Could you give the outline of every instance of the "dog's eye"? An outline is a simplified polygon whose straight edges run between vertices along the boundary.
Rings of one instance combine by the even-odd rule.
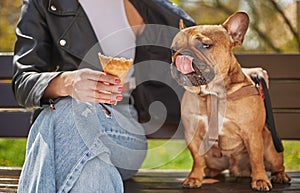
[[[210,49],[212,46],[212,44],[209,44],[201,43],[197,46],[199,50],[200,49]]]
[[[212,45],[210,44],[202,44],[202,48],[204,49],[208,49],[212,47]]]
[[[203,42],[197,41],[195,45],[196,48],[200,50],[206,49],[204,50],[209,49],[214,45],[210,44],[202,43]]]

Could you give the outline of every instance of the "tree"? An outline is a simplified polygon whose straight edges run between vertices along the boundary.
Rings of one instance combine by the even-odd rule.
[[[181,7],[190,15],[194,18],[197,23],[202,24],[220,24],[231,14],[239,10],[245,10],[250,16],[251,23],[249,31],[246,36],[244,45],[237,50],[241,52],[300,52],[299,21],[300,23],[300,1],[292,0],[171,0]],[[15,32],[15,28],[19,17],[22,1],[20,0],[13,1],[9,0],[0,0],[0,52],[8,52],[13,50],[13,46],[16,39]]]
[[[189,14],[194,18],[197,23],[202,24],[220,24],[231,14],[239,10],[245,11],[249,14],[251,23],[250,28],[245,40],[244,46],[237,51],[258,52],[300,52],[300,39],[298,26],[300,10],[297,10],[297,3],[299,7],[300,2],[293,0],[181,0],[180,4],[186,11]]]

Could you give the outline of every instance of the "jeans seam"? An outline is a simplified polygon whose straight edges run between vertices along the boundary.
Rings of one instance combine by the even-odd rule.
[[[66,193],[70,191],[73,186],[80,175],[80,173],[84,166],[87,162],[88,161],[94,157],[95,157],[89,150],[83,153],[85,154],[78,160],[77,164],[73,167],[71,171],[66,178],[66,179],[58,191],[58,193]]]

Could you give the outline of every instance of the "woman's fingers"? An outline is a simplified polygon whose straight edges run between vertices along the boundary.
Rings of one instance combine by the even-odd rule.
[[[250,77],[251,74],[257,74],[259,76],[263,77],[265,81],[268,88],[269,88],[269,77],[267,71],[260,67],[255,67],[257,68],[242,68],[243,72],[248,76]]]
[[[259,69],[261,70],[257,71],[257,74],[262,77],[263,77],[265,81],[268,88],[269,88],[269,77],[267,71],[263,69]]]
[[[115,93],[122,93],[124,89],[123,86],[120,85],[110,84],[103,82],[97,82],[95,88],[94,86],[95,91],[101,91]]]
[[[107,103],[114,104],[118,101],[121,101],[123,98],[124,97],[120,94],[111,93],[107,92],[96,91],[95,93],[94,91],[92,98],[94,98],[95,101],[93,102],[103,103]]]
[[[110,75],[100,71],[97,71],[89,69],[85,69],[86,71],[85,75],[89,78],[88,79],[99,82],[103,82],[111,84],[120,84],[121,82],[121,81],[118,77]]]
[[[73,92],[72,96],[75,98],[84,102],[92,102],[103,103],[114,104],[118,101],[121,101],[123,97],[121,94],[124,90],[120,83],[121,82],[119,78],[105,73],[89,69],[81,69],[76,72],[76,76],[74,79],[74,85]]]

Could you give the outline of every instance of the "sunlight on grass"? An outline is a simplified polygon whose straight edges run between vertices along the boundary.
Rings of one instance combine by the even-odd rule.
[[[148,152],[146,159],[143,164],[141,168],[162,169],[186,169],[188,170],[192,168],[192,159],[190,154],[188,150],[186,149],[182,151],[175,156],[175,154],[172,149],[177,146],[182,146],[186,143],[182,140],[173,140],[169,143],[173,144],[167,147],[163,145],[167,142],[164,140],[149,140],[149,149],[154,149],[150,153]],[[285,166],[286,170],[300,170],[300,141],[283,141],[284,149],[285,147],[284,156]],[[155,165],[158,167],[148,167],[153,165],[153,163],[160,163]]]
[[[192,159],[189,152],[186,148],[186,145],[184,140],[149,140],[148,150],[146,158],[142,166],[143,169],[190,169],[192,166]]]
[[[300,170],[300,141],[283,141],[284,149],[284,156],[285,166],[286,170]]]
[[[0,139],[0,166],[22,166],[24,161],[25,156],[26,140],[27,139]]]
[[[143,169],[181,169],[190,170],[192,167],[192,159],[190,153],[186,147],[184,140],[149,140],[149,149],[145,160],[142,166]],[[26,139],[0,139],[0,166],[22,166],[23,164],[25,155]],[[300,141],[283,141],[284,146],[285,150],[284,154],[285,158],[285,164],[286,170],[300,170]]]

